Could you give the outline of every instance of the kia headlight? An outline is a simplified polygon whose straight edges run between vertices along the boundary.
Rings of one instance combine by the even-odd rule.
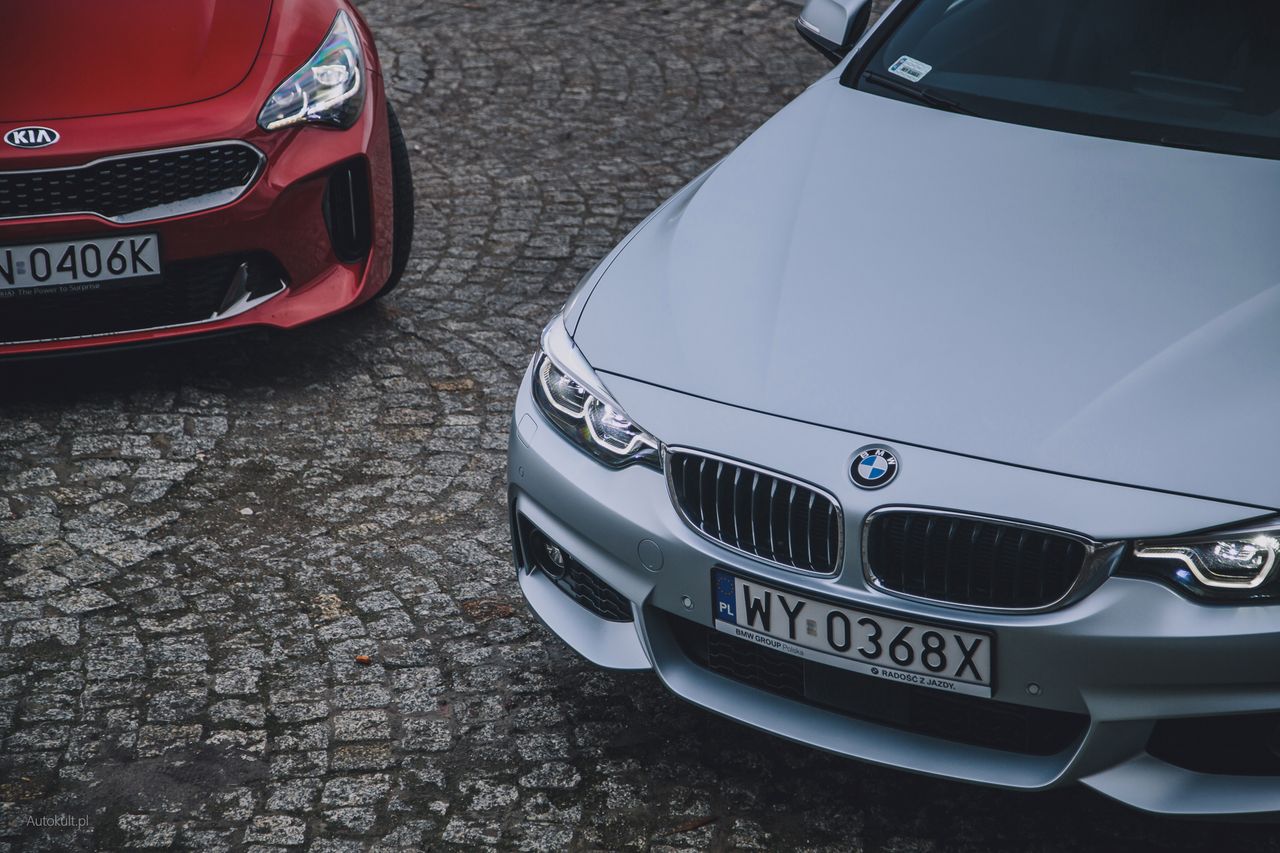
[[[533,379],[534,397],[541,411],[563,434],[579,447],[606,465],[617,468],[639,463],[661,469],[660,442],[634,422],[604,388],[570,339],[558,315],[544,332],[542,351],[535,362]]]
[[[1276,572],[1277,559],[1280,555],[1280,525],[1272,524],[1186,538],[1137,541],[1134,545],[1129,565],[1130,573],[1136,573],[1170,582],[1199,598],[1219,601],[1258,602],[1280,599],[1280,573]]]
[[[354,23],[346,11],[340,11],[319,50],[299,69],[278,87],[265,104],[258,118],[259,126],[268,131],[310,124],[346,129],[356,122],[363,106],[365,91],[365,63]]]

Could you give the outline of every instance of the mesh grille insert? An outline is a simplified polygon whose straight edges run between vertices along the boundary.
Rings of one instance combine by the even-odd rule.
[[[525,562],[528,567],[540,570],[564,593],[584,608],[605,620],[616,622],[633,622],[632,606],[624,596],[552,542],[526,518],[520,516],[521,539],[525,547]],[[557,564],[551,559],[549,546],[559,554],[561,562]]]
[[[90,212],[109,219],[138,221],[137,214],[157,209],[156,217],[174,214],[162,208],[209,196],[214,197],[208,206],[227,203],[250,184],[257,173],[262,159],[256,150],[241,144],[227,143],[198,148],[124,155],[77,168],[11,172],[0,172],[0,218],[33,217]]]

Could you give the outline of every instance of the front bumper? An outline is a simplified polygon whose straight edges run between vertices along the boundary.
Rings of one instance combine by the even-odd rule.
[[[162,268],[205,271],[202,265],[261,261],[284,286],[267,289],[270,298],[244,299],[234,309],[157,325],[144,318],[131,323],[125,311],[123,325],[82,335],[5,329],[0,341],[0,356],[29,355],[115,345],[153,343],[184,336],[225,332],[251,326],[292,328],[350,308],[376,295],[390,275],[392,248],[392,184],[387,110],[381,75],[370,73],[364,112],[354,127],[341,132],[312,126],[266,134],[256,126],[257,110],[290,60],[264,56],[262,77],[212,101],[149,113],[68,120],[58,123],[67,144],[0,159],[0,170],[28,171],[76,166],[118,154],[179,148],[229,140],[247,143],[265,155],[265,165],[248,190],[232,202],[209,210],[122,225],[91,214],[0,220],[0,246],[155,233],[159,239]],[[367,246],[354,256],[337,251],[325,215],[326,192],[331,177],[348,168],[367,182]],[[11,306],[41,316],[77,309],[75,298],[34,293],[5,300]],[[145,286],[120,289],[124,298],[146,301]],[[105,289],[99,296],[105,306],[115,307]],[[31,306],[33,300],[42,300],[46,306]],[[167,277],[157,288],[171,285]]]
[[[531,607],[555,633],[587,658],[604,667],[653,670],[672,691],[695,704],[784,738],[847,756],[935,776],[1015,789],[1040,790],[1078,781],[1136,808],[1170,815],[1280,818],[1280,776],[1199,773],[1155,758],[1147,749],[1159,720],[1280,711],[1276,648],[1280,648],[1280,608],[1203,607],[1154,582],[1116,577],[1066,609],[1032,615],[982,614],[888,596],[866,586],[857,541],[849,542],[836,577],[815,577],[767,565],[706,540],[686,526],[671,503],[663,475],[644,467],[608,470],[567,442],[535,407],[527,374],[516,402],[510,448],[510,499],[513,522],[527,520],[630,603],[632,622],[606,621],[573,601],[543,570],[533,570],[520,536],[515,537],[519,582]],[[873,609],[993,632],[998,642],[994,701],[1030,708],[1087,716],[1087,724],[1069,746],[1051,755],[1026,754],[976,746],[862,719],[761,690],[711,671],[688,655],[671,626],[712,623],[709,576],[713,566],[727,567],[771,583]],[[608,375],[604,381],[632,416],[666,441],[739,458],[805,479],[835,493],[844,508],[846,535],[856,541],[863,516],[883,503],[944,507],[1056,525],[1107,540],[1205,527],[1257,515],[1254,509],[1067,478],[914,449],[890,495],[859,491],[845,475],[849,453],[871,439],[723,406]]]

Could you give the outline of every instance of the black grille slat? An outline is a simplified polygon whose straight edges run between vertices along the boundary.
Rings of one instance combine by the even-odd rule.
[[[797,487],[792,485],[787,498],[786,509],[786,526],[788,554],[788,564],[796,566],[802,565],[797,560],[795,555],[794,526],[793,522],[795,502]]]
[[[767,517],[766,522],[769,533],[769,550],[763,555],[770,559],[774,559],[777,553],[776,540],[776,533],[774,521],[778,481],[770,477],[769,490],[769,500],[767,508]]]
[[[699,525],[706,530],[709,516],[708,507],[712,506],[714,499],[713,489],[708,488],[707,479],[707,463],[705,459],[699,467],[698,480],[699,514]]]
[[[808,567],[812,568],[815,563],[813,552],[813,538],[812,534],[815,526],[814,522],[813,509],[816,499],[816,495],[811,492],[809,495],[806,513],[809,522],[805,527],[805,542],[807,550],[807,555]]]
[[[889,511],[875,515],[867,526],[865,548],[869,571],[884,589],[955,604],[1006,609],[1032,609],[1051,605],[1065,597],[1082,574],[1089,551],[1083,541],[1061,534],[993,521],[960,518],[927,512]]]
[[[753,473],[750,497],[750,502],[749,529],[751,533],[751,549],[746,549],[753,553],[759,553],[758,532],[758,526],[755,522],[756,516],[756,498],[760,477],[758,473]]]
[[[833,504],[828,503],[826,508],[827,518],[827,534],[822,537],[826,551],[826,560],[828,565],[835,565],[834,559],[832,537],[830,533],[834,528],[833,522],[835,514],[835,508]]]
[[[733,529],[734,540],[736,544],[741,542],[741,530],[739,522],[739,505],[740,485],[742,474],[741,469],[736,469],[733,474],[732,495],[732,507]]]
[[[723,498],[723,477],[724,467],[723,463],[718,463],[715,469],[714,479],[715,485],[715,493],[714,508],[716,529],[724,531],[726,529],[721,516],[721,508],[725,502]]]
[[[246,188],[258,173],[262,155],[245,145],[228,143],[187,150],[133,154],[75,168],[11,172],[0,172],[0,218],[31,217],[86,213],[114,219],[224,191]]]
[[[683,451],[673,451],[668,459],[673,497],[686,521],[709,537],[735,549],[788,567],[828,574],[839,568],[842,514],[834,501],[816,490],[789,479],[724,460],[714,459]]]

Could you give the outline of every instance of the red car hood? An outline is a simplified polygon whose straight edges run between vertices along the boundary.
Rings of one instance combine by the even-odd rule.
[[[235,87],[245,78],[261,48],[273,0],[47,0],[4,0],[0,5],[0,56],[16,77],[0,96],[0,122],[34,122],[171,107],[215,97]]]

